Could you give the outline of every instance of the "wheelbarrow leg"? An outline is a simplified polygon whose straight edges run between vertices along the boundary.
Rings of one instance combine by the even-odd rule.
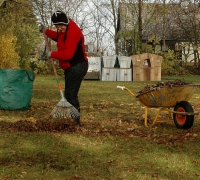
[[[171,108],[160,108],[157,112],[155,117],[151,126],[154,126],[156,122],[167,122],[171,120],[173,120],[173,115],[171,110],[169,109]],[[161,112],[162,111],[167,111],[169,113],[170,119],[168,120],[160,120],[158,119]]]
[[[145,127],[148,127],[148,122],[147,124],[148,116],[148,107],[145,106],[145,116],[144,123]]]
[[[160,112],[164,109],[162,108],[161,108],[157,111],[156,116],[151,126],[154,126],[160,114]]]

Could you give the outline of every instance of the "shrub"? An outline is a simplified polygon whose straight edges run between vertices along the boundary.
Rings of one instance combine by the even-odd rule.
[[[49,73],[49,69],[47,64],[46,61],[39,60],[32,58],[31,58],[29,62],[30,62],[30,67],[34,72],[36,74],[45,75]]]
[[[163,54],[162,69],[162,75],[178,75],[180,70],[180,61],[178,60],[176,60],[174,51],[173,50],[169,50],[168,52]]]
[[[15,36],[8,34],[6,34],[2,35],[1,33],[0,38],[0,67],[1,69],[8,68],[19,68],[19,57],[15,50],[16,50],[16,46],[17,38]]]

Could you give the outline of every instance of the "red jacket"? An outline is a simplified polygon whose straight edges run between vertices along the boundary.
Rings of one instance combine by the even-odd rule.
[[[84,35],[83,35],[81,30],[77,25],[75,22],[70,19],[70,22],[67,29],[66,35],[66,39],[64,40],[65,33],[55,31],[48,29],[45,32],[47,36],[56,41],[57,41],[57,51],[53,51],[51,54],[51,57],[58,60],[60,65],[62,69],[66,69],[77,64],[88,60],[87,55],[85,50],[84,41]]]

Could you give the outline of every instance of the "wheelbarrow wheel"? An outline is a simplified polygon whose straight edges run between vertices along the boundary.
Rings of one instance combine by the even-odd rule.
[[[193,125],[194,119],[194,115],[183,115],[175,113],[173,113],[173,116],[174,122],[177,128],[182,129],[188,129],[192,127]],[[192,107],[190,103],[186,101],[182,101],[178,103],[177,103],[174,108],[174,111],[179,112],[194,112]]]

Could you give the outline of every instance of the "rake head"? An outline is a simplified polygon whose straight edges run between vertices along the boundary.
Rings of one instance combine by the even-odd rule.
[[[61,118],[72,119],[76,120],[80,118],[80,114],[78,110],[73,106],[65,99],[63,99],[55,106],[50,115],[54,118]]]

